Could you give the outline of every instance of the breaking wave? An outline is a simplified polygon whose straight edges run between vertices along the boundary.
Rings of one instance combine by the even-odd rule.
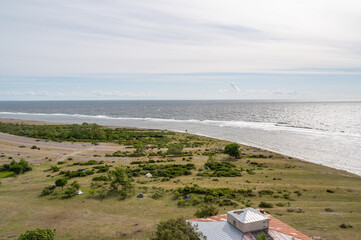
[[[49,117],[54,116],[59,116],[80,119],[109,120],[132,121],[136,121],[143,122],[141,121],[152,122],[177,123],[182,124],[197,124],[213,126],[224,127],[243,128],[247,128],[265,130],[292,131],[310,133],[339,135],[348,136],[361,137],[361,135],[355,134],[350,134],[342,132],[335,132],[307,127],[290,125],[286,123],[282,122],[274,123],[258,122],[236,121],[212,120],[205,120],[189,119],[185,120],[179,119],[148,118],[146,117],[142,118],[138,117],[118,117],[103,115],[93,115],[77,114],[55,113],[36,113],[14,112],[0,112],[0,115],[4,115],[43,116],[47,116]]]

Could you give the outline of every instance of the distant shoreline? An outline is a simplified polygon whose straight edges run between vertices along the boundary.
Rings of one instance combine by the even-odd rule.
[[[334,173],[344,176],[354,176],[361,177],[359,175],[349,172],[345,170],[335,168],[326,166],[321,164],[314,163],[298,158],[289,156],[285,154],[280,153],[266,149],[239,143],[241,146],[255,148],[253,149],[258,149],[272,153],[280,155],[293,160],[316,165],[324,168],[327,173],[327,169],[332,169]],[[5,123],[23,124],[34,125],[71,125],[68,123],[51,122],[32,120],[14,119],[10,118],[0,118],[0,122]],[[113,128],[119,128],[140,129],[148,129],[146,128],[127,127],[121,126],[113,126],[97,124],[104,127]],[[209,136],[202,134],[197,134],[191,133],[189,134],[196,135],[203,137],[211,138],[219,140],[231,142],[225,139]],[[186,132],[173,130],[167,130],[173,132],[185,133]]]

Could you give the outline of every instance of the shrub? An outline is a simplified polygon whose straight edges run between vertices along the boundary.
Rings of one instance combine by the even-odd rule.
[[[56,172],[60,170],[58,166],[51,166],[50,169],[52,172]]]
[[[264,208],[273,208],[273,204],[265,202],[262,201],[259,205],[259,207]]]
[[[325,208],[324,210],[327,212],[333,212],[335,211],[331,208]]]
[[[26,231],[26,233],[19,235],[21,236],[17,239],[20,240],[54,240],[56,231],[55,229],[37,229],[35,230],[30,230]]]
[[[107,176],[103,175],[95,177],[91,180],[96,181],[108,181],[109,179]]]
[[[151,197],[154,199],[158,199],[164,196],[165,194],[165,190],[163,188],[160,188],[156,189],[156,190]]]
[[[262,190],[258,192],[259,194],[259,196],[267,195],[271,195],[275,192],[271,190]]]
[[[233,177],[242,176],[240,172],[240,170],[238,170],[234,164],[227,162],[221,162],[212,160],[208,160],[206,164],[205,165],[205,169],[209,169],[213,171],[211,174],[207,173],[199,173],[196,175],[201,176],[222,177]]]
[[[195,212],[195,217],[200,218],[214,216],[218,214],[218,210],[215,206],[211,205],[204,205]]]
[[[70,198],[76,195],[77,190],[79,190],[80,186],[75,180],[72,184],[71,182],[71,186],[67,188],[64,192],[62,196],[62,198]]]
[[[16,174],[19,174],[24,173],[28,171],[31,171],[32,169],[29,164],[28,162],[23,159],[22,159],[18,162],[17,162],[13,160],[9,163],[11,164],[4,164],[0,166],[0,172],[8,171],[13,172]]]
[[[225,146],[224,153],[225,153],[233,157],[238,158],[240,157],[240,152],[239,150],[240,146],[238,144],[234,143],[233,144],[229,144]]]
[[[110,184],[110,188],[109,192],[111,192],[116,193],[120,195],[121,199],[124,199],[128,197],[133,191],[134,186],[131,184],[131,180],[128,176],[124,168],[123,168],[118,167],[108,173],[108,177],[111,182]]]
[[[44,196],[49,195],[53,193],[56,187],[55,185],[51,185],[46,187],[42,190],[41,195],[42,196]]]
[[[333,190],[327,189],[326,192],[329,193],[335,193],[335,191]]]
[[[183,150],[183,145],[181,144],[171,144],[169,145],[168,146],[167,155],[181,155]]]
[[[353,226],[348,224],[343,223],[338,227],[346,229],[347,228],[353,228]]]
[[[38,149],[38,147],[34,145],[30,148],[33,149]]]
[[[171,219],[167,221],[161,222],[157,225],[157,230],[153,233],[152,234],[151,240],[178,240],[182,239],[193,240],[202,240],[206,239],[202,233],[198,232],[197,231],[198,227],[194,226],[189,222],[185,221],[186,220],[182,218],[178,218],[176,219]]]
[[[64,176],[70,179],[70,178],[81,177],[85,177],[85,176],[94,174],[94,171],[85,169],[77,169],[79,170],[71,171],[61,171],[60,174],[64,174]]]
[[[108,172],[109,171],[109,167],[111,166],[106,165],[104,166],[99,166],[93,167],[93,169],[97,169],[98,170],[97,173],[98,173]]]
[[[62,187],[62,191],[63,189],[63,188],[67,183],[67,179],[65,178],[60,178],[55,181],[55,185],[58,187]]]

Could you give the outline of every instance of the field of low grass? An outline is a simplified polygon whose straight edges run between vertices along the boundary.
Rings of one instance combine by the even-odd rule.
[[[241,145],[241,159],[231,160],[218,149],[230,142],[179,133],[175,133],[167,144],[180,142],[189,146],[184,152],[184,156],[168,156],[164,154],[166,149],[148,149],[139,156],[115,158],[110,152],[106,158],[103,153],[91,158],[84,152],[65,159],[61,165],[55,160],[46,159],[46,155],[42,156],[41,161],[32,165],[33,171],[11,177],[9,172],[0,172],[0,239],[14,239],[26,230],[38,228],[55,228],[57,239],[146,239],[159,221],[182,216],[187,219],[194,218],[194,213],[207,199],[218,208],[220,214],[228,210],[251,206],[257,208],[261,201],[271,204],[273,208],[265,208],[269,213],[310,237],[319,236],[323,239],[347,240],[360,239],[361,233],[361,178],[345,172],[301,161],[259,149]],[[107,176],[108,172],[100,172],[92,167],[110,165],[109,171],[119,166],[126,168],[133,176],[134,193],[123,201],[115,195],[96,197],[96,191],[110,187],[108,181],[93,181],[93,177]],[[64,190],[74,181],[78,182],[84,194],[65,199],[60,198],[61,188],[57,187],[55,193],[45,196],[40,196],[43,189],[54,183],[56,179],[63,177],[66,171],[75,171],[79,169],[93,170],[94,174],[68,179],[68,183]],[[155,178],[147,178],[144,173],[168,174],[168,172],[157,172],[160,165],[195,164],[190,174],[173,177],[167,175]],[[227,187],[233,194],[223,196],[213,194],[212,201],[204,192]],[[8,156],[18,161],[26,155],[5,153],[0,162],[9,162]],[[204,165],[211,161],[223,164],[217,171]],[[221,176],[234,168],[242,175],[233,177]],[[130,154],[136,149],[119,145],[119,152]],[[93,165],[78,165],[92,159],[99,161]],[[341,223],[350,224],[352,228],[340,228]],[[143,193],[146,198],[137,198],[138,193]],[[188,191],[188,194],[178,195],[179,191]],[[137,177],[135,169],[143,169]],[[191,199],[186,199],[183,195],[188,195]],[[191,192],[191,187],[197,191]],[[97,154],[92,150],[93,156]]]

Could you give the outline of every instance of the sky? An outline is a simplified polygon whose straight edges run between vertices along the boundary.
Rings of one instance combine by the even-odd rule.
[[[228,0],[171,0],[101,0],[51,0],[0,0],[0,100],[75,100],[154,99],[281,99],[314,100],[361,100],[361,1],[349,0],[336,1],[332,0],[256,0],[250,1]]]

